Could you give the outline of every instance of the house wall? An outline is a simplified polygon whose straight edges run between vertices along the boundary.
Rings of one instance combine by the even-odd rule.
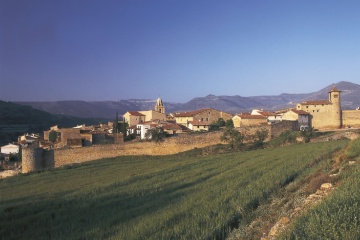
[[[150,121],[156,119],[162,120],[166,120],[166,114],[154,111],[155,110],[151,110],[147,111],[140,111],[138,112],[144,115],[145,115],[144,121]]]
[[[188,121],[193,121],[194,118],[192,117],[176,117],[175,119],[177,124],[180,124],[184,126],[188,127]]]
[[[360,110],[343,110],[342,113],[342,123],[344,127],[360,127]]]
[[[267,123],[267,119],[266,118],[264,119],[247,119],[247,118],[245,119],[241,118],[241,120],[240,127],[245,126],[251,126],[265,124]]]
[[[235,128],[239,128],[241,124],[241,118],[240,117],[236,115],[236,116],[233,117],[232,120]]]
[[[316,129],[326,128],[333,129],[340,128],[341,126],[341,114],[334,104],[311,105],[306,105],[298,104],[297,109],[305,111],[311,114],[311,125]]]
[[[194,114],[193,117],[193,121],[205,121],[211,123],[217,122],[219,118],[223,118],[226,121],[230,119],[232,119],[233,116],[230,114],[225,113],[214,109],[210,109],[203,111],[200,113]]]
[[[194,125],[190,123],[189,125],[189,129],[193,130],[194,131],[200,131],[202,130],[205,131],[203,130],[207,131],[209,130],[209,126],[194,126]]]

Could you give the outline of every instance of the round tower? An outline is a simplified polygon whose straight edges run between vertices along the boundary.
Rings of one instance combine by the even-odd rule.
[[[42,169],[43,154],[43,150],[42,148],[30,147],[25,147],[27,148],[22,148],[22,173],[25,173],[37,171]]]
[[[340,91],[334,86],[330,92],[329,93],[329,100],[332,104],[332,119],[334,127],[339,128],[341,128],[342,124],[341,118],[342,120],[341,111],[341,99],[340,94],[341,96],[341,91]]]
[[[155,111],[161,113],[165,113],[165,108],[163,104],[162,99],[159,97],[156,102],[155,109]]]

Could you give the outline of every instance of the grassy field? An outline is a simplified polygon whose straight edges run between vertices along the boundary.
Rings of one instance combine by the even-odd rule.
[[[143,156],[106,159],[54,170],[0,180],[0,239],[224,239],[233,228],[250,220],[252,211],[264,200],[290,182],[300,180],[318,168],[324,162],[328,162],[332,152],[345,146],[349,141],[333,141],[335,142],[303,144],[277,148],[200,157],[181,155],[154,157]]]
[[[351,166],[347,166],[346,172],[343,176],[342,183],[337,190],[331,196],[299,218],[293,224],[279,239],[322,239],[349,240],[360,239],[360,165],[358,164]],[[352,142],[345,152],[345,156],[351,159],[360,160],[360,137],[358,139]]]

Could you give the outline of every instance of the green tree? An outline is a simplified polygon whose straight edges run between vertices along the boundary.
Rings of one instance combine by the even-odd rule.
[[[234,127],[234,123],[233,123],[232,119],[230,119],[225,122],[225,127],[228,128],[233,128]]]
[[[116,115],[113,126],[113,133],[119,133],[119,129],[120,131],[119,126],[119,121],[118,112],[116,112]]]
[[[221,137],[221,141],[226,142],[230,145],[231,149],[233,149],[237,147],[242,145],[244,140],[244,135],[240,133],[240,132],[233,128],[229,127],[227,127],[224,133]]]
[[[264,148],[264,143],[269,134],[269,131],[267,129],[261,128],[262,129],[258,129],[255,134],[255,139],[254,144],[255,148]]]
[[[49,141],[52,141],[50,142],[55,143],[56,142],[58,137],[58,133],[55,131],[50,131],[49,134]]]
[[[311,139],[314,135],[314,129],[313,127],[309,127],[301,131],[301,135],[304,139],[305,143],[309,143]]]
[[[219,118],[217,121],[217,125],[220,127],[221,127],[225,126],[225,122],[223,118]]]
[[[154,127],[156,128],[149,129],[145,134],[145,138],[148,140],[155,141],[153,142],[159,143],[163,141],[164,141],[165,137],[166,137],[166,133],[165,133],[163,128],[161,127]]]

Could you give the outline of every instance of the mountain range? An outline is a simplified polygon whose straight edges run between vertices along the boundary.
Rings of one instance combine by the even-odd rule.
[[[228,112],[233,114],[248,111],[255,108],[273,111],[281,109],[294,107],[297,103],[310,100],[321,100],[328,99],[328,93],[335,85],[337,89],[342,90],[342,109],[354,109],[360,106],[360,85],[349,82],[342,81],[328,86],[315,92],[302,94],[291,94],[285,93],[273,96],[261,96],[243,97],[238,95],[232,96],[222,96],[210,95],[203,97],[197,97],[185,103],[175,103],[167,102],[163,100],[167,113],[176,112],[190,111],[209,107]],[[140,99],[127,99],[129,100],[111,101],[66,101],[44,102],[16,102],[19,104],[32,106],[33,108],[45,111],[54,114],[61,114],[85,118],[97,118],[114,119],[117,112],[121,115],[128,111],[147,110],[154,108],[156,100]]]

